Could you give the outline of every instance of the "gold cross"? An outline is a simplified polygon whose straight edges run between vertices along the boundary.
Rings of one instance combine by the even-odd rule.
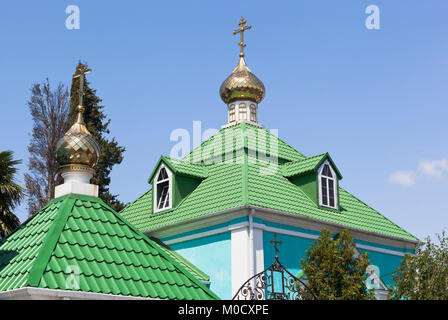
[[[87,69],[83,70],[82,67],[79,67],[76,71],[73,77],[73,79],[80,77],[80,81],[78,93],[79,97],[79,106],[82,106],[83,108],[83,97],[85,93],[84,90],[84,75],[91,72],[92,71],[91,69]]]
[[[244,42],[244,31],[250,29],[251,29],[251,25],[243,26],[245,25],[247,21],[242,17],[241,16],[240,22],[237,24],[241,27],[238,29],[233,31],[233,33],[234,35],[238,33],[240,33],[240,42],[238,42],[238,44],[240,47],[240,57],[244,57],[244,48],[246,45]]]
[[[274,236],[274,240],[270,240],[271,243],[274,243],[275,253],[275,258],[278,259],[278,251],[279,251],[277,247],[277,244],[282,244],[282,241],[277,241],[277,235],[275,232]]]

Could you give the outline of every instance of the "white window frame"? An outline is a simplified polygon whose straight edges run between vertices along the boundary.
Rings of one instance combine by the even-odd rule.
[[[161,165],[155,176],[153,183],[153,211],[154,213],[167,210],[172,208],[173,199],[172,194],[172,173],[166,166],[162,165]],[[159,204],[157,197],[159,185],[168,181],[168,189],[169,205],[165,207],[160,209],[158,208]],[[161,181],[157,181],[159,176],[160,172],[163,168],[167,171],[168,178]]]
[[[248,116],[247,104],[244,102],[241,103],[239,103],[238,108],[238,119],[241,120],[248,120],[247,114]],[[244,114],[244,119],[243,117]]]
[[[325,207],[336,209],[338,209],[338,183],[337,176],[331,165],[327,159],[321,166],[318,171],[318,185],[319,201],[319,205]],[[327,180],[331,179],[334,183],[333,192],[334,190],[334,206],[330,206],[329,201],[329,193],[330,191],[327,183],[327,204],[323,204],[322,181],[322,177],[326,178]],[[325,165],[328,165],[332,174],[333,178],[321,175],[323,170]]]
[[[229,107],[229,123],[237,122],[236,121],[236,110],[237,112],[235,104],[231,104]]]
[[[257,122],[257,106],[256,108],[255,104],[250,104],[249,111],[250,116],[249,117],[250,121],[255,122]]]

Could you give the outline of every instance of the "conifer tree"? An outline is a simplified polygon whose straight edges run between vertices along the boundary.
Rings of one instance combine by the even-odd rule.
[[[300,262],[307,279],[307,289],[303,288],[302,297],[305,299],[332,300],[365,300],[374,298],[374,293],[367,290],[366,283],[367,276],[366,271],[369,264],[369,259],[367,254],[355,255],[355,243],[350,231],[346,229],[337,235],[336,239],[332,239],[330,231],[323,229],[318,237],[307,251],[307,257]],[[311,296],[309,291],[313,292],[315,296]]]
[[[96,91],[90,87],[90,83],[86,79],[84,74],[84,89],[85,94],[83,99],[83,103],[85,108],[84,115],[84,120],[89,131],[99,144],[101,149],[101,154],[99,158],[98,163],[95,168],[95,173],[90,183],[99,185],[99,197],[116,211],[120,211],[125,205],[117,199],[117,195],[112,195],[109,190],[109,185],[111,180],[110,175],[111,170],[114,165],[120,164],[123,158],[124,147],[118,145],[114,137],[110,140],[105,136],[110,134],[108,127],[111,120],[107,118],[103,111],[104,106],[100,105],[102,100],[96,95]],[[79,98],[78,94],[80,82],[78,78],[74,78],[72,82],[70,94],[70,109],[68,119],[68,128],[76,121],[77,113],[77,107],[79,103]],[[79,62],[76,69],[86,70],[88,67],[86,63]]]

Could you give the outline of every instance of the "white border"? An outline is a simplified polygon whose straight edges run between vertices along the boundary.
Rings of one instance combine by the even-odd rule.
[[[318,183],[319,203],[320,206],[326,207],[334,209],[338,209],[339,208],[338,203],[338,180],[334,170],[328,160],[325,160],[318,170],[318,177],[317,175]],[[322,197],[322,189],[321,180],[323,168],[327,163],[329,167],[334,178],[333,179],[326,176],[324,176],[324,178],[333,180],[335,184],[333,188],[334,192],[334,198],[335,204],[334,208],[333,206],[323,204]],[[328,203],[330,201],[328,196]],[[329,189],[328,191],[327,189],[328,193],[329,195]]]
[[[171,170],[163,164],[162,164],[157,172],[153,181],[153,212],[155,213],[171,209],[173,204],[172,190],[173,188],[172,178],[172,174]],[[168,190],[169,198],[169,206],[158,210],[157,191],[158,186],[157,180],[160,172],[163,167],[166,171],[168,176],[168,182],[169,186]]]

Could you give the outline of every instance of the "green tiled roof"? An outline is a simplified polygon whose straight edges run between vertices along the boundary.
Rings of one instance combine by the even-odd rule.
[[[153,298],[168,299],[216,299],[217,297],[156,243],[144,235],[98,198],[70,194],[53,200],[33,217],[22,225],[13,233],[0,242],[0,291],[4,291],[26,287],[34,287]],[[79,288],[71,286],[69,279],[74,273],[79,273]]]
[[[202,179],[208,176],[207,167],[202,164],[198,164],[190,163],[189,161],[180,159],[172,159],[166,156],[162,156],[155,167],[147,181],[151,181],[154,176],[155,175],[160,163],[165,163],[174,174],[178,174]]]
[[[265,128],[245,123],[240,124],[227,127],[224,128],[198,146],[188,155],[184,159],[192,163],[205,162],[207,165],[213,157],[223,157],[228,153],[233,153],[244,146],[251,150],[261,152],[270,155],[275,149],[271,150],[271,142],[275,142],[277,145],[275,150],[281,163],[284,161],[292,161],[306,159],[304,155],[273,134]],[[259,141],[266,141],[266,143],[261,143],[261,146],[257,146]]]
[[[208,282],[210,281],[210,279],[209,275],[208,275],[191,263],[186,259],[167,245],[160,240],[156,238],[150,238],[154,241],[158,244],[159,244],[161,250],[162,249],[163,250],[168,254],[176,261],[180,264],[193,275],[197,279],[201,281]]]
[[[327,154],[328,153],[324,153],[318,155],[307,158],[303,160],[288,162],[282,165],[283,175],[286,177],[308,173],[314,171],[317,165],[324,159]]]
[[[332,165],[333,169],[336,170],[339,179],[342,179],[342,175],[339,172],[328,153],[324,153],[322,154],[316,155],[305,159],[284,163],[281,167],[282,172],[284,177],[290,177],[309,173],[313,172],[317,172],[317,170],[321,164],[326,159],[328,159]]]
[[[250,157],[250,144],[246,143],[246,151],[241,161],[214,163],[207,165],[207,177],[174,209],[162,212],[152,213],[152,193],[151,189],[146,192],[123,210],[121,214],[140,230],[149,231],[183,221],[220,211],[244,205],[252,205],[292,213],[343,226],[410,240],[418,240],[414,236],[386,218],[342,188],[339,188],[339,203],[341,210],[337,211],[317,206],[302,190],[285,176],[285,169],[287,174],[309,170],[323,159],[327,154],[307,158],[282,141],[278,139],[279,158],[286,161],[269,175],[263,173],[264,163]],[[265,132],[272,136],[267,130],[244,123],[223,129],[201,145],[198,150],[218,141],[225,143],[218,137],[222,131],[233,130],[236,135],[244,135],[244,131],[252,127],[256,133]],[[224,147],[215,146],[214,149],[220,152]],[[238,127],[243,133],[238,134]],[[195,158],[190,155],[186,157]]]

